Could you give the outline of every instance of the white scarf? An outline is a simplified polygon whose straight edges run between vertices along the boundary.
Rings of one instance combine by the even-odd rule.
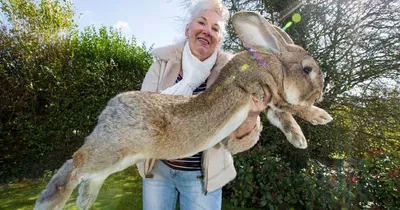
[[[179,95],[192,95],[194,90],[197,88],[207,79],[211,72],[211,70],[215,63],[217,58],[217,50],[215,50],[213,54],[208,58],[202,62],[196,57],[192,53],[190,49],[188,41],[185,44],[184,49],[182,55],[182,62],[183,76],[182,80],[170,87],[162,91],[161,90],[161,94]]]

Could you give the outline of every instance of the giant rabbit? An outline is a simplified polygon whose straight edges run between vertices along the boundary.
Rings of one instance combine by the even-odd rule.
[[[313,124],[326,124],[332,120],[331,116],[325,111],[313,105],[322,98],[323,84],[323,76],[316,62],[302,47],[295,45],[291,39],[285,32],[269,23],[266,19],[256,13],[243,11],[235,14],[232,18],[233,26],[239,38],[250,49],[234,56],[222,69],[220,74],[212,86],[197,96],[177,96],[135,91],[122,93],[111,99],[99,117],[98,122],[92,133],[86,137],[85,143],[74,154],[72,159],[67,161],[52,178],[36,202],[35,209],[62,209],[75,187],[81,183],[77,203],[80,209],[88,209],[95,200],[104,180],[110,175],[148,158],[159,159],[174,159],[187,157],[215,146],[236,147],[225,138],[239,127],[248,115],[253,97],[263,97],[268,90],[271,100],[267,105],[267,117],[271,123],[281,129],[291,144],[298,148],[307,148],[307,142],[299,126],[292,115],[296,115]]]

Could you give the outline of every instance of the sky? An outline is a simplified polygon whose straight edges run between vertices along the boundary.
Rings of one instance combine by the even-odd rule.
[[[76,22],[81,30],[87,26],[93,25],[97,28],[101,26],[120,28],[124,36],[132,37],[132,35],[137,39],[139,43],[145,42],[147,47],[153,44],[155,48],[175,43],[178,40],[182,39],[184,35],[182,19],[186,14],[186,10],[182,4],[182,0],[115,0],[111,1],[87,0],[73,0],[73,4],[76,12]]]

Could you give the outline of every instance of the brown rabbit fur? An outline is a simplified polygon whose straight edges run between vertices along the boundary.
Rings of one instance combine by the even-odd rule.
[[[293,45],[285,32],[273,28],[261,15],[250,12],[238,12],[233,18],[234,27],[242,41],[253,48],[256,52],[269,66],[267,68],[259,63],[250,52],[239,53],[224,67],[214,84],[199,96],[175,96],[141,92],[128,92],[120,94],[111,99],[99,117],[98,123],[81,148],[73,155],[73,159],[66,162],[52,178],[36,203],[35,209],[62,209],[75,187],[80,183],[79,196],[77,202],[80,209],[88,209],[95,200],[103,182],[109,175],[122,170],[146,158],[163,159],[175,159],[189,156],[212,147],[221,142],[227,147],[233,146],[225,138],[238,128],[247,117],[253,96],[263,96],[267,90],[272,96],[267,115],[270,122],[278,127],[284,132],[290,143],[299,148],[305,148],[307,143],[301,130],[291,114],[295,114],[315,124],[325,124],[333,119],[323,110],[313,106],[314,102],[320,99],[322,95],[323,77],[315,61],[300,47]],[[309,68],[305,71],[305,66]]]

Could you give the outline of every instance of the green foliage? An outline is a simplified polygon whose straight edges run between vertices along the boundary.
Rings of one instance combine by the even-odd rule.
[[[0,9],[10,25],[10,32],[19,36],[36,38],[43,43],[53,41],[59,37],[60,33],[67,32],[65,31],[74,27],[73,19],[74,17],[74,12],[72,8],[72,1],[48,0],[42,0],[38,2],[27,0],[0,0]]]
[[[386,146],[372,144],[372,145],[368,151],[361,154],[358,160],[353,162],[355,173],[359,179],[358,181],[360,190],[359,191],[360,200],[365,206],[368,205],[376,209],[395,209],[400,207],[400,142],[396,141],[389,141]],[[369,203],[365,201],[371,201]]]
[[[48,183],[51,179],[57,172],[57,169],[53,171],[51,170],[45,170],[43,173],[43,178],[42,180],[46,183]]]
[[[138,90],[147,70],[152,63],[152,59],[145,46],[139,46],[134,39],[126,39],[118,30],[103,28],[86,28],[84,32],[80,33],[73,28],[70,8],[70,4],[65,4],[60,1],[42,1],[37,5],[29,1],[17,0],[13,1],[2,1],[2,11],[10,17],[10,24],[3,24],[0,29],[0,99],[2,103],[0,107],[0,155],[0,182],[10,181],[25,177],[41,177],[45,169],[55,170],[66,160],[70,158],[73,152],[82,145],[84,138],[93,129],[98,115],[105,105],[107,101],[120,92]],[[38,39],[38,34],[43,34],[44,39]],[[61,36],[58,31],[68,32]],[[39,21],[38,28],[33,27]]]
[[[298,171],[294,170],[292,165],[278,156],[272,156],[270,148],[258,144],[254,149],[234,157],[238,175],[235,180],[226,187],[225,196],[236,206],[242,206],[273,209],[363,209],[367,208],[378,209],[395,209],[399,208],[400,166],[400,152],[395,150],[386,153],[381,150],[374,150],[367,153],[362,158],[355,161],[334,160],[330,168],[314,160],[309,160],[307,166],[303,169]]]
[[[305,48],[318,62],[325,76],[324,100],[316,105],[331,113],[334,121],[324,126],[314,126],[296,118],[309,143],[307,150],[296,150],[287,142],[281,132],[271,126],[266,126],[260,139],[261,148],[235,157],[235,163],[238,170],[237,179],[229,185],[228,195],[235,205],[254,206],[272,209],[363,209],[367,208],[378,209],[398,209],[399,182],[398,171],[398,146],[393,142],[400,142],[399,81],[400,65],[399,48],[400,38],[393,26],[400,25],[399,3],[394,0],[380,1],[372,0],[360,1],[322,0],[301,1],[255,1],[241,0],[232,1],[224,0],[232,13],[242,10],[259,11],[264,17],[277,26],[283,26],[290,20],[293,13],[301,13],[302,20],[286,30],[295,43]],[[226,50],[239,51],[245,49],[230,25],[228,25],[228,36],[223,43]],[[383,151],[384,156],[371,158],[367,155],[369,150],[376,151]],[[283,177],[281,169],[288,172]],[[360,153],[366,157],[360,159]],[[379,182],[375,177],[379,174]],[[299,2],[301,6],[296,8]]]

